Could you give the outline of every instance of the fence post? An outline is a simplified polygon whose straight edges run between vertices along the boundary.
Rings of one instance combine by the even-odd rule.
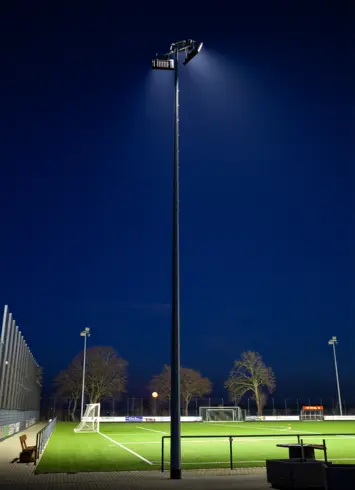
[[[161,472],[164,472],[164,442],[165,436],[163,436],[162,439],[162,445],[161,456],[162,460],[161,465]]]
[[[229,437],[230,449],[230,469],[233,470],[233,439],[230,435]]]
[[[34,462],[35,466],[37,464],[38,454],[38,432],[36,435],[36,442],[35,457],[35,464]]]

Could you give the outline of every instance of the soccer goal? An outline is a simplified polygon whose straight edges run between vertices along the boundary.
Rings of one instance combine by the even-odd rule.
[[[74,430],[74,432],[99,432],[100,424],[100,403],[94,404],[87,404],[85,412],[78,426]]]
[[[303,406],[301,411],[300,414],[300,420],[305,421],[323,421],[324,419],[324,415],[323,406]]]
[[[199,414],[204,422],[240,422],[244,420],[242,411],[240,407],[236,406],[237,407],[217,407],[213,408],[209,407],[199,407]]]

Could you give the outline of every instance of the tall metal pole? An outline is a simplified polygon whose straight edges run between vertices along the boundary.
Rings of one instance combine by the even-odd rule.
[[[181,456],[180,411],[180,283],[179,260],[179,108],[178,51],[178,47],[175,46],[174,58],[175,70],[175,91],[174,146],[173,199],[173,222],[172,245],[172,311],[171,366],[171,428],[170,479],[181,479]]]
[[[86,349],[87,337],[87,333],[88,332],[84,331],[84,349],[83,366],[82,385],[81,405],[81,420],[83,416],[84,401],[85,381],[86,361]]]
[[[333,341],[332,346],[333,344],[334,361],[335,365],[336,379],[337,383],[338,397],[340,413],[341,417],[343,415],[342,404],[340,389],[339,377],[338,370],[336,354],[336,350],[335,345],[336,341]]]

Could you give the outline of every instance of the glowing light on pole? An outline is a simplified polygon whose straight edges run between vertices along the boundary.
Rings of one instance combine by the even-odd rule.
[[[337,342],[337,338],[338,337],[334,336],[328,342],[328,344],[333,346],[334,362],[335,366],[336,380],[337,384],[338,398],[340,414],[342,417],[343,413],[342,408],[342,404],[340,388],[339,378],[337,362],[335,345],[339,342]]]
[[[79,335],[84,337],[84,351],[83,364],[82,385],[81,407],[81,420],[83,416],[84,402],[85,381],[86,363],[86,355],[87,337],[90,337],[90,328],[86,327]]]
[[[172,260],[172,328],[171,351],[171,435],[170,442],[171,446],[170,455],[170,475],[171,479],[181,479],[181,443],[180,420],[181,411],[180,392],[180,278],[179,255],[179,80],[178,76],[179,60],[179,53],[186,52],[186,57],[182,64],[187,65],[200,51],[202,47],[202,43],[190,39],[173,43],[170,47],[169,52],[163,55],[158,55],[152,62],[152,69],[174,70],[175,95],[174,114],[174,147],[173,214]]]

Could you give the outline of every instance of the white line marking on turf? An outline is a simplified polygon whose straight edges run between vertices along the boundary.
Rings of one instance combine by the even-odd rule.
[[[167,432],[155,430],[141,427],[136,427],[138,426],[134,427],[141,430],[144,430],[157,433],[164,434],[168,434]]]
[[[280,443],[287,443],[288,439],[295,440],[295,436],[291,434],[289,438],[287,437],[283,438],[270,436],[261,437],[233,437],[233,442],[237,444],[239,443],[243,443],[247,444],[252,443],[259,443],[265,441],[277,441]],[[222,436],[220,439],[211,437],[211,438],[206,437],[205,439],[193,438],[181,439],[182,444],[188,443],[189,444],[193,443],[198,444],[211,444],[211,439],[215,439],[212,444],[229,444],[228,436]],[[133,445],[161,444],[161,440],[156,441],[139,441],[134,442],[132,441],[124,442],[120,443],[128,446]],[[324,438],[327,440],[342,440],[355,439],[355,436],[332,436]],[[316,437],[315,435],[314,439],[318,440],[322,440],[324,437],[320,436]],[[110,445],[109,447],[114,447]]]
[[[252,426],[238,426],[238,428],[241,428],[247,430],[252,430],[250,429],[256,430],[269,431],[270,427],[273,429],[284,432],[286,431],[292,433],[301,434],[299,435],[306,434],[319,434],[315,432],[306,431],[302,430],[296,430],[285,428],[277,428],[272,426],[269,426],[269,428],[262,427],[264,428]],[[219,426],[227,427],[231,427],[235,428],[235,426],[226,424],[219,424]]]
[[[118,442],[106,435],[100,432],[97,433],[99,434],[118,446],[124,449],[135,456],[144,461],[150,465],[152,465],[152,462],[151,462],[142,456],[128,448],[122,444]]]

